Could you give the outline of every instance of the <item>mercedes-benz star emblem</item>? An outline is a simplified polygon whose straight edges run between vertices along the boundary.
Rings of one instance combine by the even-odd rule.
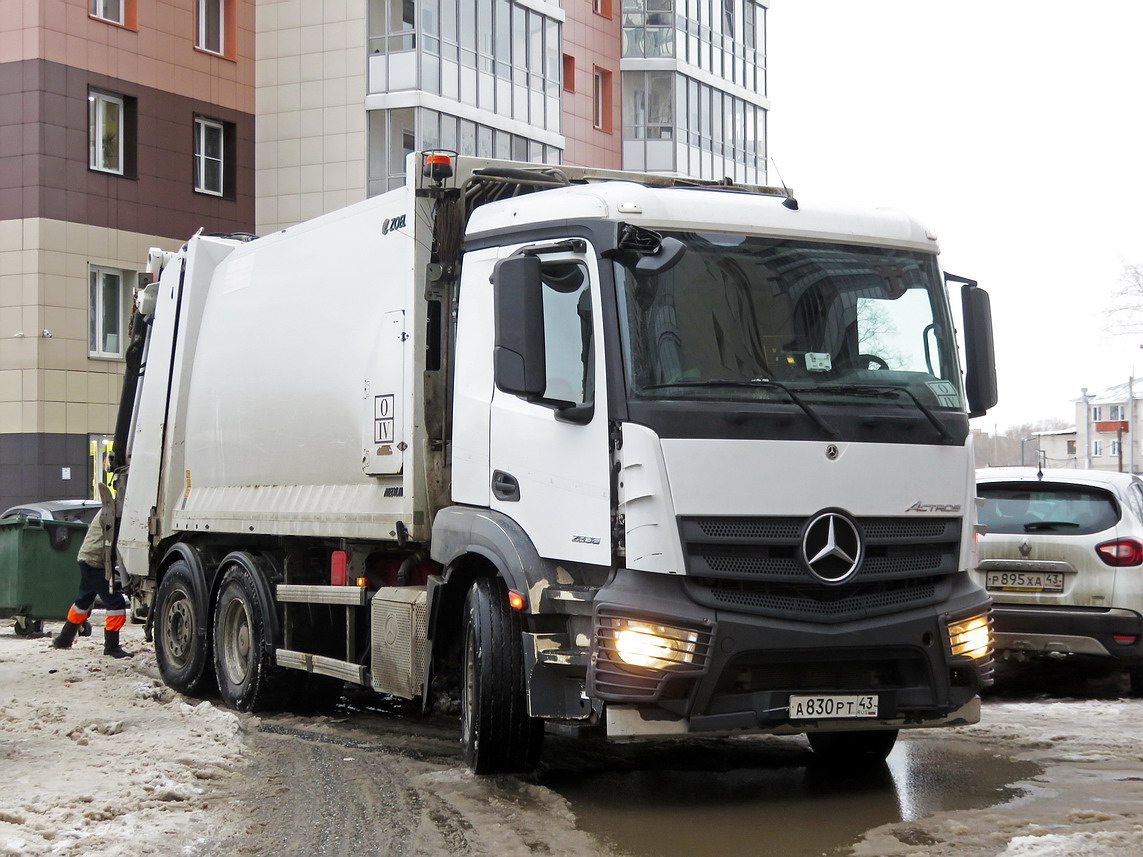
[[[836,512],[821,512],[809,523],[802,538],[802,559],[810,573],[825,583],[834,584],[841,583],[855,573],[863,557],[863,546],[860,532],[855,522],[847,516]]]

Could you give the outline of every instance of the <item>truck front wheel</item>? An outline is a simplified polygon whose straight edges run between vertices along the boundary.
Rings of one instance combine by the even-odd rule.
[[[209,667],[209,639],[197,592],[195,577],[186,559],[178,559],[169,566],[159,586],[155,601],[155,616],[154,639],[157,661],[162,678],[167,685],[183,694],[198,695],[206,689],[211,677]]]
[[[241,563],[233,563],[224,572],[214,613],[213,634],[215,670],[222,699],[227,706],[242,711],[250,711],[272,707],[272,690],[280,671],[276,665],[268,637],[268,618],[272,605],[266,604],[250,568]]]
[[[833,732],[818,732],[806,734],[815,757],[825,764],[836,764],[865,765],[882,763],[893,749],[898,735],[898,729],[884,730]]]
[[[524,678],[521,616],[509,606],[506,587],[500,579],[480,578],[473,583],[466,598],[462,699],[462,739],[465,761],[476,774],[530,771],[538,763],[543,734],[543,722],[528,715]]]

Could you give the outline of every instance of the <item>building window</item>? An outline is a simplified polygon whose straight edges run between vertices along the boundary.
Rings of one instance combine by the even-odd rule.
[[[89,165],[91,169],[123,175],[124,171],[124,134],[125,107],[123,98],[99,92],[91,92],[88,97],[89,105]]]
[[[90,0],[89,14],[92,17],[120,25],[124,24],[124,3],[120,0]]]
[[[1111,405],[1109,408],[1109,420],[1114,421],[1122,421],[1126,419],[1125,414],[1125,405]]]
[[[1066,440],[1066,454],[1070,456],[1076,456],[1076,440]]]
[[[118,358],[122,356],[124,348],[125,314],[126,296],[122,271],[92,266],[90,270],[89,315],[89,355],[93,357]]]
[[[1090,419],[1095,422],[1102,421],[1102,410],[1101,406],[1092,406],[1091,409],[1091,415]]]
[[[596,129],[608,132],[612,130],[611,116],[612,112],[612,73],[597,66],[594,70],[593,115],[593,124]]]
[[[612,0],[592,0],[592,7],[595,14],[608,18],[612,18]]]
[[[195,191],[222,197],[224,189],[224,159],[225,149],[224,142],[225,130],[223,124],[203,118],[195,118],[194,156],[195,160]]]
[[[227,47],[225,37],[225,0],[196,0],[196,47],[203,50],[218,54],[223,54]]]
[[[563,67],[562,71],[563,79],[563,90],[570,93],[575,93],[575,60],[574,56],[567,54],[563,54]]]
[[[1092,452],[1093,456],[1101,456],[1103,453],[1103,444],[1101,440],[1094,440]]]
[[[1118,456],[1120,453],[1120,441],[1116,440],[1110,442],[1110,456]]]

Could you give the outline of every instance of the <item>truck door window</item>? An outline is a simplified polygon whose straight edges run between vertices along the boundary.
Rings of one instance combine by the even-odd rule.
[[[546,370],[547,385],[544,398],[581,405],[593,400],[594,389],[594,354],[590,281],[586,267],[580,262],[549,262],[542,266]]]

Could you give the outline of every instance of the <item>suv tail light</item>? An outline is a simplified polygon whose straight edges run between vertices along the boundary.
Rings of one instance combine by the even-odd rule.
[[[1102,543],[1095,548],[1102,561],[1108,565],[1117,567],[1143,565],[1143,544],[1134,539],[1124,538]]]

